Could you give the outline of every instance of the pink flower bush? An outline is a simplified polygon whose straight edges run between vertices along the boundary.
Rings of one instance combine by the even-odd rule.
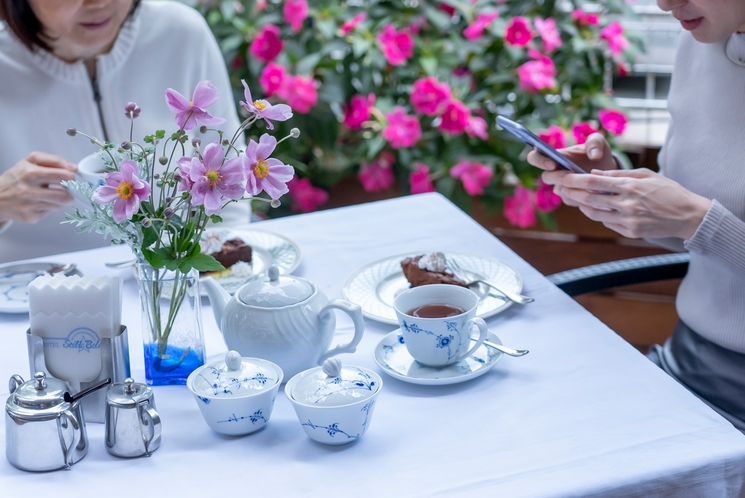
[[[572,125],[571,132],[575,139],[577,144],[584,144],[589,136],[590,135],[599,131],[595,128],[589,123],[585,122],[579,122]]]
[[[292,210],[296,212],[311,212],[316,210],[328,201],[328,193],[322,189],[313,186],[308,178],[301,178],[293,177],[287,184],[289,191],[289,195],[292,200]]]
[[[615,55],[621,54],[625,48],[629,46],[628,40],[623,36],[624,30],[620,23],[616,21],[613,21],[600,31],[600,38],[606,40],[608,44],[610,52]]]
[[[515,16],[510,22],[505,31],[505,41],[507,45],[519,47],[526,47],[531,41],[533,36],[530,23],[528,19],[520,16]]]
[[[286,183],[293,179],[294,173],[292,166],[286,165],[277,159],[269,157],[273,152],[277,144],[276,138],[268,134],[264,134],[260,137],[258,145],[254,140],[250,140],[245,151],[245,156],[240,157],[247,179],[245,191],[252,195],[257,195],[263,190],[273,199],[278,199],[289,191]]]
[[[526,228],[535,224],[537,220],[533,204],[533,191],[522,185],[516,186],[514,195],[504,199],[504,209],[503,214],[512,225],[522,228]]]
[[[265,62],[270,62],[274,60],[281,51],[283,47],[283,43],[280,34],[280,28],[274,25],[268,24],[261,28],[250,45],[249,53],[258,59]]]
[[[303,23],[308,16],[309,12],[308,5],[306,0],[285,0],[283,8],[284,21],[292,26],[291,27],[294,33],[298,33],[301,29]]]
[[[197,157],[192,159],[189,175],[190,179],[193,183],[191,190],[191,206],[203,205],[207,215],[219,214],[226,199],[240,199],[245,192],[244,185],[245,178],[241,158],[235,157],[225,161],[224,151],[221,145],[217,142],[207,145],[204,149],[201,162]]]
[[[148,183],[138,177],[139,172],[137,164],[133,160],[125,159],[120,163],[120,171],[115,171],[106,175],[105,185],[99,186],[92,195],[92,200],[100,204],[108,204],[114,201],[113,212],[113,219],[119,223],[125,220],[131,220],[133,216],[139,209],[140,202],[150,195],[151,189]]]
[[[388,125],[383,131],[383,136],[391,145],[395,149],[414,146],[421,136],[421,129],[419,121],[416,116],[408,115],[402,107],[396,107],[393,111],[386,114]]]
[[[488,138],[487,123],[482,117],[473,116],[469,119],[465,130],[468,136],[472,138],[477,137],[483,140],[487,140]]]
[[[493,171],[489,168],[482,164],[477,162],[470,162],[462,159],[459,163],[450,170],[450,176],[461,181],[466,192],[472,196],[483,194],[485,186],[488,186],[493,175]]]
[[[281,65],[270,61],[263,69],[259,78],[259,83],[264,91],[265,95],[269,97],[281,91],[285,85],[287,77],[286,69]]]
[[[539,178],[538,182],[539,186],[535,194],[535,201],[536,209],[544,213],[549,213],[553,211],[561,205],[562,201],[560,197],[554,193],[553,186],[546,184]]]
[[[340,29],[343,35],[346,35],[353,31],[355,28],[367,18],[367,12],[362,12],[344,23]]]
[[[473,23],[463,30],[463,36],[468,39],[473,41],[481,37],[485,29],[489,27],[499,16],[498,12],[494,11],[486,14],[479,14]]]
[[[287,83],[284,90],[285,91],[287,100],[292,109],[302,114],[307,114],[316,104],[318,99],[318,95],[316,87],[316,83],[314,79],[298,75],[296,76],[287,78]]]
[[[572,17],[576,20],[579,25],[599,25],[599,18],[597,14],[590,14],[580,9],[575,9],[572,13]]]
[[[517,73],[520,80],[520,85],[523,90],[534,93],[544,89],[550,89],[556,87],[556,69],[552,60],[548,57],[541,54],[535,49],[529,49],[529,55],[536,59],[525,63],[518,68]]]
[[[214,103],[219,97],[219,90],[209,81],[204,80],[198,83],[193,93],[191,101],[187,100],[184,96],[175,90],[170,88],[166,89],[166,102],[170,110],[175,113],[176,124],[185,131],[189,131],[202,125],[211,126],[215,126],[224,123],[225,119],[213,116],[205,109]]]
[[[361,128],[362,124],[370,119],[370,111],[376,100],[375,94],[371,93],[367,96],[359,95],[355,95],[351,98],[350,103],[345,109],[344,124],[351,129],[357,129]]]
[[[363,162],[358,177],[365,191],[370,192],[385,190],[392,186],[395,180],[393,172],[394,157],[389,151],[384,151],[370,164]]]
[[[413,87],[411,94],[410,101],[416,112],[430,116],[434,116],[442,113],[450,100],[451,96],[451,91],[449,85],[445,82],[441,83],[434,77],[430,76],[415,81]]]
[[[458,100],[451,100],[448,104],[441,117],[441,122],[439,128],[444,133],[455,135],[464,133],[468,127],[471,117],[471,113],[464,103]]]
[[[260,118],[265,120],[268,130],[275,128],[270,120],[285,121],[293,116],[292,109],[286,104],[271,105],[267,100],[259,100],[253,101],[250,89],[245,81],[241,80],[244,87],[244,94],[245,100],[238,103],[245,108],[249,112],[254,114]]]
[[[548,144],[557,149],[564,148],[567,146],[566,135],[565,131],[560,127],[556,125],[551,125],[548,129],[543,132],[537,134],[539,138]]]
[[[628,120],[625,114],[621,112],[613,110],[600,110],[598,113],[600,124],[613,135],[621,135],[624,131]]]
[[[433,192],[435,190],[430,177],[430,171],[428,166],[421,163],[416,163],[414,171],[410,172],[409,178],[410,190],[412,194],[417,194],[429,192]]]
[[[397,32],[391,24],[387,24],[378,35],[378,40],[381,45],[383,53],[389,64],[395,66],[404,64],[407,60],[413,56],[414,46],[414,41],[410,33],[407,29],[402,29]]]
[[[543,42],[543,48],[545,53],[551,53],[562,45],[560,34],[557,27],[556,22],[553,18],[548,18],[544,20],[540,18],[535,18],[534,21],[535,27]]]

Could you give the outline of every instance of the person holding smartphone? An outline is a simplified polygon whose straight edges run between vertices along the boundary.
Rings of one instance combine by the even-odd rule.
[[[647,356],[745,433],[745,220],[745,34],[745,3],[741,0],[658,0],[658,6],[678,19],[685,31],[681,34],[668,100],[671,123],[659,160],[660,174],[647,169],[625,170],[619,169],[603,136],[598,134],[591,135],[585,144],[559,150],[591,174],[578,174],[557,168],[554,161],[534,150],[528,156],[528,163],[545,170],[542,177],[567,204],[578,207],[586,216],[627,237],[644,238],[670,249],[690,251],[690,267],[677,293],[676,304],[680,321],[663,347],[655,346]]]

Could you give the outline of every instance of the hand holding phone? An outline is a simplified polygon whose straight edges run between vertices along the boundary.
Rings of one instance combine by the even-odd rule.
[[[586,174],[586,171],[568,158],[560,153],[554,148],[542,140],[522,125],[498,114],[496,121],[497,124],[527,144],[533,146],[543,154],[553,160],[559,168],[562,168],[578,174]]]

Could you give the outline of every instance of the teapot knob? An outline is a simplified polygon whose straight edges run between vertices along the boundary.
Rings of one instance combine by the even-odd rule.
[[[44,372],[37,372],[34,374],[34,378],[36,382],[35,387],[36,390],[44,390],[47,386],[45,379],[46,376]]]
[[[134,380],[134,379],[130,377],[131,378],[126,378],[124,381],[124,393],[130,395],[134,393],[135,389],[133,388]]]
[[[268,274],[269,280],[273,282],[278,280],[279,276],[279,269],[276,265],[272,264],[268,270]]]
[[[242,363],[242,359],[241,355],[237,351],[231,350],[226,354],[225,361],[227,367],[229,371],[235,371],[240,370]]]
[[[341,361],[337,358],[330,358],[325,360],[322,366],[322,371],[329,377],[335,378],[340,376],[341,372],[342,365]]]

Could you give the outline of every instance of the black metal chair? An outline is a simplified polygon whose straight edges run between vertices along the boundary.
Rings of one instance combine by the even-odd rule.
[[[546,277],[570,296],[575,296],[621,286],[680,278],[684,277],[688,269],[689,253],[674,253],[621,260],[578,268],[550,275]]]

